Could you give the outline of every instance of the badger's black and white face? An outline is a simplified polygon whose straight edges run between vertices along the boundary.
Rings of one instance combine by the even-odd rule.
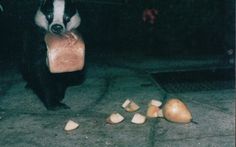
[[[70,0],[42,0],[42,3],[37,12],[35,16],[35,23],[40,27],[45,29],[45,30],[55,34],[62,34],[67,31],[69,31],[76,28],[80,25],[80,22],[81,20],[78,12],[74,5],[72,4]]]

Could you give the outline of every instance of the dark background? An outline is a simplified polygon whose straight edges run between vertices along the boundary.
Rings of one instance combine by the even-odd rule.
[[[235,15],[234,0],[155,0],[148,2],[145,0],[98,0],[94,1],[90,0],[79,0],[77,4],[82,20],[81,25],[79,29],[85,39],[87,47],[87,53],[98,54],[130,54],[130,56],[134,56],[138,54],[150,56],[162,57],[169,56],[194,56],[221,55],[226,54],[227,49],[234,49],[235,40],[234,23]],[[26,29],[28,24],[32,22],[34,14],[38,6],[38,1],[34,0],[0,0],[0,2],[4,7],[4,12],[0,14],[1,34],[1,39],[0,59],[1,63],[7,60],[12,61],[18,61],[20,53],[22,49],[22,32]],[[158,11],[157,22],[153,25],[145,24],[142,20],[142,13],[145,8],[156,8]]]

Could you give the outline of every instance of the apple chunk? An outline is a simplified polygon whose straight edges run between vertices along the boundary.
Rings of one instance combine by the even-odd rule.
[[[64,130],[66,131],[70,131],[75,129],[79,127],[79,124],[71,120],[69,120],[65,126]]]
[[[126,111],[130,112],[134,112],[138,110],[140,108],[135,102],[128,99],[122,104],[122,106]]]
[[[136,113],[133,117],[131,121],[133,123],[138,124],[142,124],[146,121],[146,117],[138,113]]]
[[[127,99],[122,105],[123,108],[126,108],[131,102],[131,100]]]
[[[116,112],[115,112],[111,114],[106,120],[107,123],[112,124],[116,124],[122,122],[124,119],[124,117],[120,114]]]
[[[151,100],[149,103],[149,107],[151,105],[157,106],[155,107],[160,107],[162,104],[162,102],[158,100],[153,100],[155,99]]]
[[[158,113],[158,117],[164,117],[163,112],[163,110],[161,108],[160,111]]]
[[[158,117],[158,116],[160,109],[159,107],[152,105],[150,105],[147,110],[147,114],[146,112],[147,117],[152,118]]]

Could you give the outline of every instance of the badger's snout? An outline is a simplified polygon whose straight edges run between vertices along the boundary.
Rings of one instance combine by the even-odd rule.
[[[53,24],[50,29],[52,33],[56,34],[60,34],[64,32],[64,27],[62,25],[58,24]]]

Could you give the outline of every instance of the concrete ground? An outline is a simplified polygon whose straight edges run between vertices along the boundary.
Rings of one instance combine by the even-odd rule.
[[[218,64],[217,60],[208,60],[204,58],[197,58],[177,60],[173,59],[140,58],[138,57],[132,58],[105,56],[90,56],[87,60],[87,77],[85,81],[82,85],[71,87],[67,90],[64,102],[72,108],[68,110],[47,111],[33,92],[24,88],[26,83],[22,79],[20,73],[14,68],[7,68],[1,69],[0,78],[0,147],[7,147],[104,147],[108,146],[115,147],[231,147],[235,146],[235,90],[207,91],[168,94],[164,92],[158,84],[151,78],[150,73],[158,71],[164,71],[190,68],[214,66]],[[193,118],[199,124],[180,124],[172,123],[160,118],[156,119],[148,119],[146,123],[142,125],[137,125],[130,122],[134,113],[127,113],[121,108],[121,104],[129,97],[142,107],[138,113],[145,114],[148,102],[152,99],[156,99],[163,100],[163,97],[178,97],[186,103],[192,112]],[[121,113],[125,118],[124,122],[116,125],[110,125],[105,122],[106,118],[114,111]],[[80,127],[74,131],[66,132],[63,130],[66,123],[69,119],[80,123]]]

